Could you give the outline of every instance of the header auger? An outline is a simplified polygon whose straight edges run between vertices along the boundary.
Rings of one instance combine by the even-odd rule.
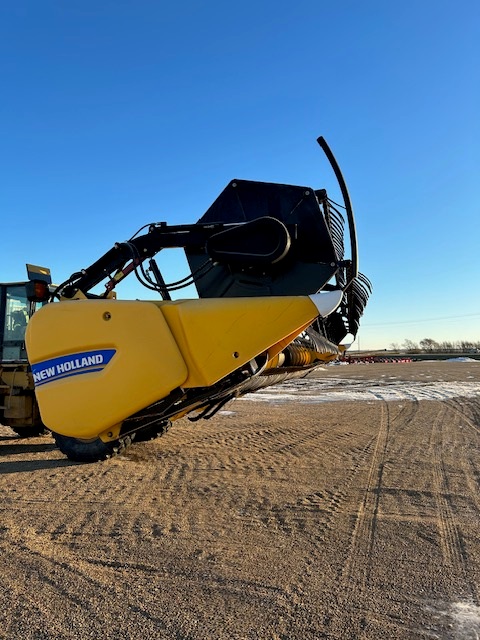
[[[43,423],[52,431],[59,447],[72,460],[95,461],[109,457],[133,441],[151,438],[167,429],[172,421],[188,414],[191,420],[210,417],[230,399],[301,374],[341,355],[346,334],[355,335],[370,291],[370,283],[358,270],[355,223],[346,185],[336,162],[323,137],[317,140],[329,159],[341,186],[349,231],[350,257],[344,257],[344,218],[323,189],[233,179],[196,224],[171,226],[163,222],[148,224],[126,242],[118,243],[91,266],[71,275],[52,295],[61,302],[47,305],[33,316],[27,329],[27,348]],[[164,248],[183,247],[191,270],[189,277],[167,285],[154,258]],[[113,296],[116,286],[132,272],[145,287],[161,297],[154,301],[120,301]],[[200,298],[172,301],[171,292],[193,283]],[[105,280],[105,291],[99,295],[91,290]]]

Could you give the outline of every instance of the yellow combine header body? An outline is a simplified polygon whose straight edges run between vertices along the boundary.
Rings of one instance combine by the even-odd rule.
[[[97,437],[108,440],[118,435],[118,426],[131,415],[166,398],[175,391],[211,387],[236,370],[246,367],[256,373],[269,358],[269,350],[275,355],[275,347],[286,339],[290,342],[319,315],[314,298],[294,297],[194,300],[168,302],[119,301],[115,300],[73,301],[49,305],[32,317],[27,332],[27,345],[36,387],[37,400],[45,423],[56,433],[86,439]],[[316,296],[327,298],[332,310],[341,300],[334,292]]]
[[[339,356],[343,349],[341,342],[348,333],[354,334],[369,293],[369,281],[358,272],[353,215],[345,189],[352,258],[344,260],[342,219],[323,190],[236,180],[231,182],[202,218],[194,225],[169,226],[165,223],[150,223],[147,233],[118,244],[88,268],[74,274],[57,288],[51,301],[31,317],[26,334],[26,345],[42,421],[53,433],[60,449],[73,460],[94,461],[108,457],[132,442],[152,438],[166,430],[171,421],[188,414],[192,420],[211,417],[226,401],[290,377],[305,374],[312,368]],[[162,248],[184,247],[192,274],[178,283],[166,284],[153,256]],[[124,301],[115,299],[113,289],[131,273],[162,298],[155,301]],[[169,292],[194,282],[200,298],[173,301]],[[106,279],[104,295],[93,294],[90,290]],[[328,155],[326,142],[319,140]]]

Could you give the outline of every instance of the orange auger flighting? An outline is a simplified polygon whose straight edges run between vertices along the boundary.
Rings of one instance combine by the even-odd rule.
[[[333,167],[344,197],[351,249],[349,259],[344,258],[344,224],[342,215],[323,190],[287,185],[233,180],[196,224],[172,226],[153,222],[126,242],[118,243],[91,266],[75,274],[57,288],[52,298],[61,301],[46,305],[30,320],[26,339],[36,395],[43,422],[50,428],[60,449],[71,459],[83,461],[103,460],[135,440],[144,440],[164,432],[172,421],[189,413],[190,419],[209,418],[230,399],[300,374],[339,356],[346,334],[355,334],[370,291],[369,281],[358,272],[355,225],[348,193],[338,166],[323,138],[318,139]],[[191,274],[180,281],[167,285],[153,256],[168,247],[184,247]],[[114,295],[115,286],[133,272],[144,286],[160,295],[157,301],[120,301]],[[195,283],[199,299],[171,300],[171,291]],[[106,280],[104,293],[97,295],[90,290]]]

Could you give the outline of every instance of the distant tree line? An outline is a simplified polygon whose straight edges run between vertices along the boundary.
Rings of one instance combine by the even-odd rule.
[[[447,352],[470,353],[480,353],[480,341],[475,342],[463,340],[455,341],[445,341],[439,342],[430,338],[424,338],[417,343],[406,338],[402,344],[394,343],[391,344],[391,350],[396,351],[410,353],[438,353]]]

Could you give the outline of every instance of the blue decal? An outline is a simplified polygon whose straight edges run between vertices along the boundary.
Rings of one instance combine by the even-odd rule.
[[[57,380],[62,379],[76,375],[102,371],[112,359],[116,352],[116,349],[102,349],[72,354],[51,359],[32,365],[32,370],[35,386],[39,386]]]

